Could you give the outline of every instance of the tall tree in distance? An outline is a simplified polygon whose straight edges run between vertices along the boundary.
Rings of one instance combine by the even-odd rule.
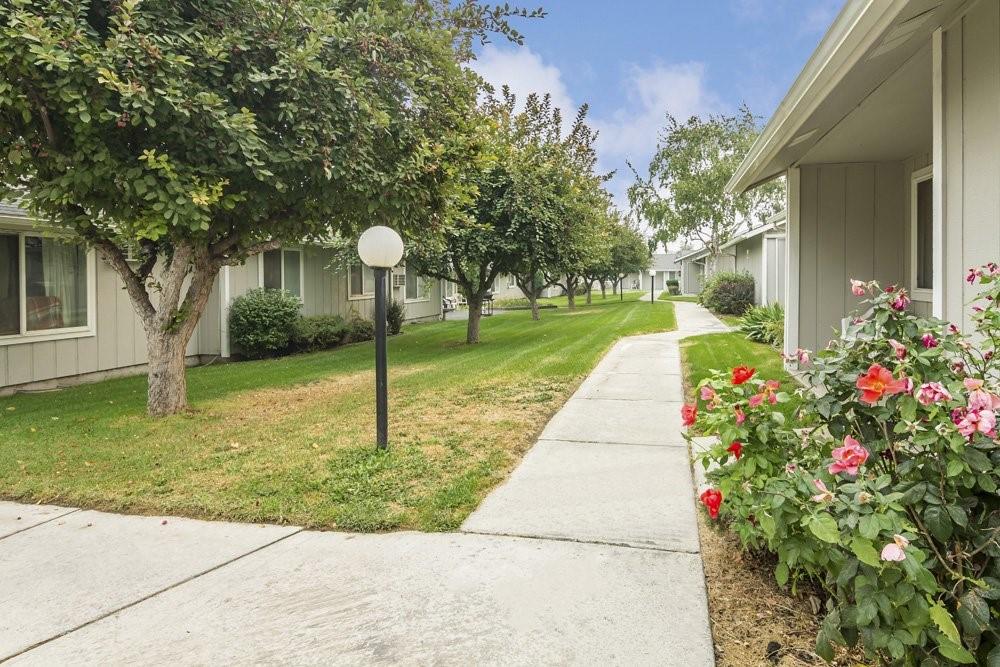
[[[628,192],[630,204],[634,212],[654,228],[657,240],[667,243],[682,239],[697,240],[708,250],[709,271],[716,270],[722,246],[729,241],[744,227],[756,221],[762,221],[781,208],[784,196],[784,182],[773,182],[740,195],[726,193],[725,187],[759,134],[757,119],[745,106],[735,116],[713,115],[706,118],[692,117],[682,124],[668,114],[666,126],[661,133],[655,154],[648,165],[648,176],[642,176],[632,167],[636,179]]]

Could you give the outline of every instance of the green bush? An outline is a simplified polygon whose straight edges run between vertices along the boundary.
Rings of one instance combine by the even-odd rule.
[[[388,305],[387,310],[387,329],[388,335],[397,335],[401,333],[405,317],[405,307],[402,301],[395,300],[391,300]]]
[[[740,330],[750,340],[775,346],[779,346],[783,342],[784,327],[784,311],[780,304],[776,303],[764,306],[754,306],[747,310],[741,319]]]
[[[292,336],[292,344],[296,350],[308,352],[332,348],[341,344],[348,335],[348,325],[344,318],[337,315],[317,315],[313,316],[300,317],[296,322]]]
[[[281,354],[288,350],[302,303],[298,298],[285,291],[280,290],[257,288],[234,300],[230,309],[229,322],[229,330],[231,339],[242,355],[248,358],[254,359]]]
[[[669,294],[674,295],[680,294],[679,281],[673,279],[665,281],[665,286]]]
[[[719,272],[710,277],[707,281],[699,297],[702,305],[719,314],[734,315],[742,315],[754,304],[754,279],[749,273]]]
[[[364,318],[357,314],[354,314],[348,324],[348,328],[347,341],[352,343],[366,341],[374,339],[375,325],[373,321]]]
[[[856,282],[855,295],[869,297],[843,334],[815,356],[796,350],[808,386],[823,387],[821,392],[808,392],[792,424],[777,407],[789,399],[778,382],[762,378],[745,366],[713,374],[698,384],[698,404],[683,406],[684,422],[719,438],[719,444],[699,456],[713,485],[699,496],[712,517],[725,522],[748,550],[766,549],[776,555],[775,578],[782,587],[807,580],[822,589],[826,603],[815,652],[830,661],[835,644],[862,647],[869,664],[940,667],[958,664],[1000,665],[1000,447],[997,433],[1000,387],[1000,267],[990,265],[968,274],[982,285],[968,335],[940,320],[917,316],[908,310],[909,298],[903,290]]]

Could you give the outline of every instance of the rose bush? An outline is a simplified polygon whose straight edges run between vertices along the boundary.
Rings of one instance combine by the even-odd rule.
[[[1000,364],[995,356],[1000,339],[1000,268],[990,265],[970,272],[970,279],[982,285],[982,298],[974,305],[968,336],[948,323],[911,314],[905,290],[852,280],[852,293],[865,299],[866,314],[854,317],[843,336],[817,355],[796,352],[811,391],[802,390],[802,403],[793,425],[773,406],[789,399],[775,384],[745,368],[715,373],[698,385],[699,402],[685,409],[698,432],[717,435],[720,443],[700,456],[712,485],[700,497],[711,513],[729,524],[747,549],[765,549],[777,557],[775,576],[780,585],[811,581],[825,592],[825,615],[817,641],[817,653],[831,660],[834,644],[860,645],[873,662],[903,665],[1000,664],[1000,447],[997,442],[997,413],[1000,409]]]

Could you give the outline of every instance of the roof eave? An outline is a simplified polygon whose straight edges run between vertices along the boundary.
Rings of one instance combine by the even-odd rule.
[[[780,150],[800,132],[803,124],[828,95],[833,88],[867,51],[905,7],[908,0],[848,0],[795,80],[776,110],[725,188],[728,193],[741,193],[779,176],[784,171],[770,166]]]

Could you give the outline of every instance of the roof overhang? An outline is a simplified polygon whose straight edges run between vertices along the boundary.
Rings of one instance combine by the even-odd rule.
[[[848,0],[726,187],[727,192],[743,192],[779,176],[800,160],[835,127],[923,47],[934,30],[962,11],[968,4],[968,0]]]

